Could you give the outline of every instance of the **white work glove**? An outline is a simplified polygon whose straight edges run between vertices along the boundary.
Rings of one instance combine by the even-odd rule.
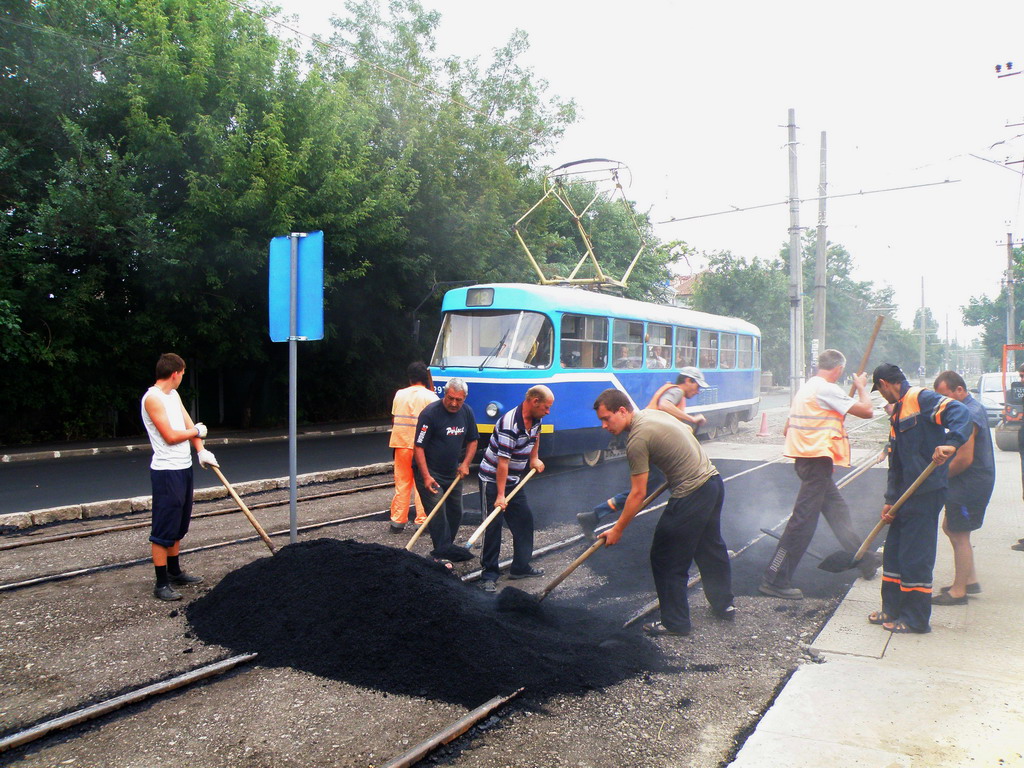
[[[198,431],[198,438],[202,439],[206,438],[208,431],[207,427],[201,422],[193,424]]]
[[[209,466],[219,467],[219,464],[214,454],[210,451],[206,449],[198,451],[198,460],[201,467],[205,469]]]

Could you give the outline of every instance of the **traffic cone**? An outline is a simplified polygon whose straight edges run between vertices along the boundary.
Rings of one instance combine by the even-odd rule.
[[[768,429],[768,418],[766,412],[762,412],[762,415],[760,429],[756,436],[761,437],[767,437],[771,435]]]

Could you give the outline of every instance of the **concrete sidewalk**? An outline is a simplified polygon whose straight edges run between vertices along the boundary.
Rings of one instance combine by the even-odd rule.
[[[740,768],[790,768],[797,766],[829,766],[833,768],[918,768],[978,766],[1024,766],[1024,572],[1024,553],[1009,549],[1024,533],[1024,506],[1021,499],[1021,471],[1018,454],[996,451],[996,485],[983,528],[972,534],[978,578],[983,590],[965,606],[933,607],[930,635],[894,635],[866,621],[867,614],[880,607],[879,580],[857,581],[811,647],[824,657],[824,663],[800,666],[730,765]],[[934,589],[952,582],[952,555],[948,540],[940,530]]]

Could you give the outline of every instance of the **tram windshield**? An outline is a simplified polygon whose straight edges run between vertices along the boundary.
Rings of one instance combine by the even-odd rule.
[[[443,368],[448,366],[509,369],[520,368],[548,368],[551,364],[553,341],[553,326],[548,317],[540,313],[524,311],[460,311],[446,313],[430,365]]]

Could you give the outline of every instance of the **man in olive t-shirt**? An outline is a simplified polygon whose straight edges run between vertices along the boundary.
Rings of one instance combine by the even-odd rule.
[[[619,518],[613,527],[601,534],[607,546],[613,546],[639,511],[645,496],[651,463],[663,472],[671,490],[671,497],[654,533],[650,553],[651,567],[660,604],[662,620],[643,625],[644,631],[653,635],[687,635],[691,627],[687,594],[688,571],[692,562],[696,562],[702,578],[705,595],[716,617],[731,620],[735,614],[731,584],[731,567],[727,549],[720,533],[720,520],[724,494],[724,485],[718,471],[708,459],[690,429],[668,414],[655,410],[635,411],[628,397],[618,389],[608,389],[600,394],[594,404],[596,414],[605,429],[615,435],[627,432],[626,453],[631,475],[631,489]]]

